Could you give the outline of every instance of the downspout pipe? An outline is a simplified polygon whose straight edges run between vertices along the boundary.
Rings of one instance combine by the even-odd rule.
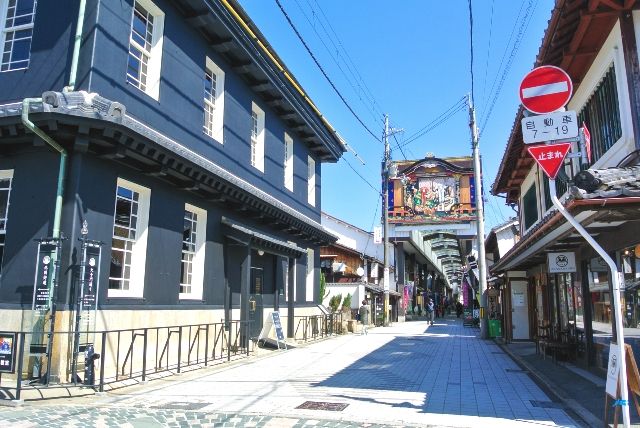
[[[67,151],[59,144],[55,141],[41,129],[28,119],[30,104],[37,102],[42,102],[42,98],[24,98],[22,105],[22,111],[21,118],[25,127],[34,133],[60,154],[60,162],[57,182],[56,199],[53,226],[53,238],[60,238],[61,217],[62,211],[64,184],[67,162]]]
[[[80,0],[79,10],[75,36],[74,40],[72,58],[70,71],[69,82],[68,86],[65,89],[65,91],[71,92],[75,90],[76,83],[78,62],[83,30],[86,5],[86,0]]]

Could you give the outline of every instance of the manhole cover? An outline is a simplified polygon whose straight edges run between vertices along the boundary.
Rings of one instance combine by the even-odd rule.
[[[160,409],[181,410],[198,410],[203,408],[209,405],[211,403],[203,403],[181,402],[169,402],[171,403],[166,403],[158,405],[150,406],[150,408],[155,409]]]
[[[558,409],[562,409],[563,408],[562,404],[549,401],[544,401],[530,400],[531,404],[535,407],[544,408]]]
[[[349,404],[343,403],[319,402],[307,401],[295,408],[298,409],[321,410],[330,411],[341,411],[345,409]]]
[[[506,372],[517,373],[527,373],[527,370],[518,369],[510,368],[506,368],[505,370]]]

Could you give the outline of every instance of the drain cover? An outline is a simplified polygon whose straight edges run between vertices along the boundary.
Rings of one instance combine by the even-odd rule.
[[[341,411],[345,409],[349,404],[343,403],[319,402],[307,401],[295,408],[300,409],[318,410],[333,411]]]
[[[549,401],[544,401],[530,400],[531,404],[535,407],[544,408],[561,409],[563,408],[562,404]]]
[[[185,410],[198,410],[203,408],[209,405],[211,403],[203,403],[181,402],[171,402],[167,403],[158,405],[150,406],[150,408],[157,409]]]

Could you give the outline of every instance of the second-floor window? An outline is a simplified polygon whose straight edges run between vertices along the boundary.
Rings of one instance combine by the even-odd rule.
[[[2,46],[2,57],[0,65],[0,71],[8,71],[28,68],[29,64],[31,45],[37,0],[0,0],[0,46]]]
[[[6,230],[7,230],[7,222],[11,189],[13,170],[0,170],[0,276],[2,272],[3,255],[4,253]]]
[[[207,58],[204,79],[204,123],[203,127],[206,134],[223,144],[223,126],[224,104],[224,73],[211,59]]]
[[[162,45],[162,35],[164,19],[164,13],[149,0],[136,0],[134,4],[129,45],[129,51],[127,69],[127,82],[135,86],[155,99],[159,99],[159,91]]]
[[[118,178],[115,203],[111,258],[108,291],[108,297],[143,297],[144,281],[149,203],[151,190]]]
[[[293,171],[293,141],[291,137],[285,132],[284,143],[284,185],[288,190],[293,191],[293,181],[294,176]]]
[[[316,203],[316,198],[315,191],[316,185],[315,164],[315,160],[310,156],[308,156],[308,203],[314,207]]]
[[[263,111],[254,103],[252,103],[251,124],[250,158],[251,165],[262,172],[264,172],[264,136],[265,116]]]
[[[616,76],[614,64],[612,64],[601,80],[584,106],[578,113],[578,122],[581,126],[584,121],[591,133],[592,155],[592,164],[602,157],[622,136],[622,130],[616,83]]]

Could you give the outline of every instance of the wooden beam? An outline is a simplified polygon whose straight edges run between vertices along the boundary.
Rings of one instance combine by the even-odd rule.
[[[629,93],[632,124],[634,135],[636,149],[640,149],[640,67],[637,47],[635,30],[632,12],[628,11],[620,14],[620,27],[624,60],[627,77],[627,84]]]

